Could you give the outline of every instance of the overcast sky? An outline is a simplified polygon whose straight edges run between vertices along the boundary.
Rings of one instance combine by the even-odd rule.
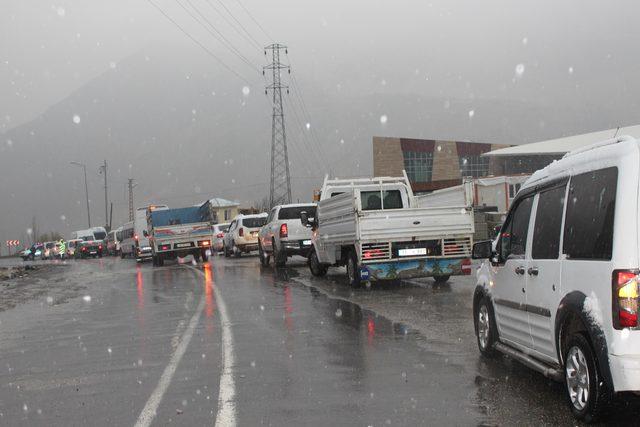
[[[275,40],[290,46],[287,60],[291,62],[319,139],[357,140],[360,152],[369,152],[372,135],[418,136],[447,139],[463,139],[502,143],[519,143],[637,123],[640,62],[638,54],[640,3],[632,1],[422,1],[328,0],[324,1],[284,0],[151,0],[224,64],[208,55],[147,0],[63,0],[55,2],[35,0],[4,0],[0,23],[0,131],[8,134],[19,125],[34,123],[42,114],[101,76],[125,67],[128,59],[153,52],[164,59],[162,67],[188,67],[239,97],[262,94],[265,81],[259,70],[267,61],[253,40],[262,46]],[[350,102],[373,95],[415,100],[418,105],[426,98],[439,101],[409,126],[402,118],[413,113],[392,103],[370,106]],[[262,99],[248,117],[221,103],[222,98],[212,98],[210,102],[221,114],[215,128],[224,127],[224,118],[264,123],[265,139],[269,139],[269,104]],[[506,141],[502,130],[514,122],[485,106],[495,103],[530,106],[535,130],[510,129]],[[193,18],[205,23],[200,12],[244,59],[234,54]],[[366,118],[347,134],[331,121],[356,115]],[[152,67],[137,75],[123,76],[121,82],[142,82],[154,71]],[[0,235],[26,225],[0,219]],[[461,106],[452,120],[440,120],[438,109],[452,117],[449,103]],[[237,196],[245,200],[257,199],[259,192]],[[242,7],[246,7],[263,28],[259,28]],[[363,159],[364,171],[370,171],[370,159]],[[37,142],[42,146],[56,143],[43,138]],[[343,157],[342,171],[350,170]],[[149,195],[159,193],[148,186]],[[554,111],[545,118],[544,110]]]

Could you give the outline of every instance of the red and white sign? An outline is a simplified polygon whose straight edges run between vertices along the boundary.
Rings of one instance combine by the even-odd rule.
[[[6,246],[9,247],[16,247],[20,245],[20,241],[18,240],[7,240],[6,242]]]

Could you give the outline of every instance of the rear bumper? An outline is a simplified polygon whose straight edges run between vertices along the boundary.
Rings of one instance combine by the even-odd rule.
[[[236,243],[236,245],[240,251],[244,252],[257,251],[258,249],[258,244],[257,242],[255,243],[250,243],[244,244]]]
[[[144,247],[136,249],[136,258],[142,259],[143,258],[148,258],[152,257],[152,251],[151,247]]]
[[[613,355],[609,355],[610,370],[611,370],[615,392],[636,391],[640,391],[640,356],[620,355]]]
[[[306,257],[311,249],[311,239],[305,239],[303,240],[298,240],[282,241],[281,246],[282,250],[288,255],[298,255]]]
[[[370,281],[385,280],[393,280],[426,277],[460,275],[471,275],[471,260],[468,258],[446,258],[430,259],[426,258],[424,259],[417,259],[368,263],[361,266],[360,271],[361,279]]]

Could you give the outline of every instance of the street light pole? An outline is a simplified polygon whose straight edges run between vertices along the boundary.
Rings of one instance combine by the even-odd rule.
[[[81,167],[83,168],[84,176],[85,191],[86,197],[87,214],[88,218],[88,228],[91,228],[90,211],[89,202],[88,187],[87,183],[86,166],[85,164],[77,162],[70,162],[70,164]]]

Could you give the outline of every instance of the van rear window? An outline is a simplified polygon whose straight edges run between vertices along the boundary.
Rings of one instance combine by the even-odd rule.
[[[613,232],[618,172],[617,168],[612,167],[577,175],[571,178],[570,187],[567,202],[567,208],[564,232],[563,251],[569,259],[610,260],[612,255]]]

